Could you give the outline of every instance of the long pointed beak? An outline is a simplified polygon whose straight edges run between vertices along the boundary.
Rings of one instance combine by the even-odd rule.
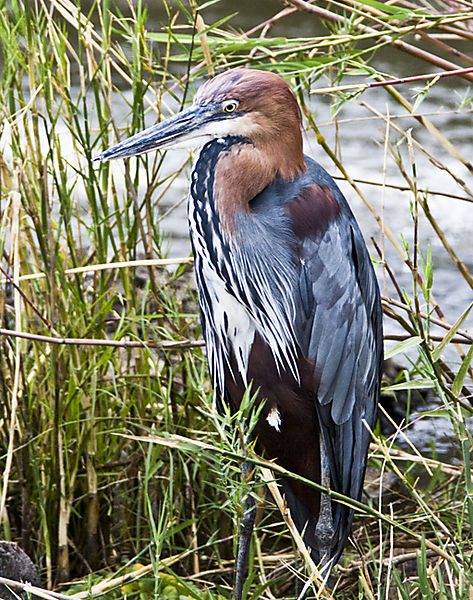
[[[164,121],[141,132],[106,150],[95,158],[94,161],[107,161],[111,159],[129,157],[160,149],[179,146],[189,147],[192,139],[192,148],[208,141],[214,136],[205,131],[205,126],[215,119],[215,112],[210,105],[191,105],[188,109]]]

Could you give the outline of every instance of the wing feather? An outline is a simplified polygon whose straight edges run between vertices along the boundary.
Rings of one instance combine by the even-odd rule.
[[[306,357],[315,362],[315,401],[324,442],[328,454],[332,489],[358,500],[361,495],[370,436],[368,429],[374,426],[380,379],[382,347],[381,313],[379,291],[369,255],[357,224],[345,200],[335,184],[319,166],[312,164],[313,181],[324,181],[326,187],[313,183],[313,206],[323,211],[323,195],[330,206],[331,219],[323,219],[323,228],[315,224],[311,229],[305,224],[298,251],[301,272],[300,303],[303,307],[314,306],[311,314],[305,309],[298,313],[301,320],[295,330],[301,333],[310,328],[310,336],[300,335],[297,341]],[[332,551],[337,558],[345,546],[354,513],[343,504],[333,503],[333,514],[336,533]],[[340,211],[333,211],[333,197],[337,201]],[[305,191],[306,202],[310,202],[310,193]],[[294,231],[302,231],[296,225]],[[308,288],[312,297],[308,298]],[[298,212],[302,212],[299,203]]]

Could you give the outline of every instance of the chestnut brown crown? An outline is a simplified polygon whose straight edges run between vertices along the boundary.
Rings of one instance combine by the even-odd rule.
[[[278,75],[267,71],[237,68],[225,72],[206,82],[198,91],[193,104],[204,105],[217,103],[222,105],[223,111],[228,113],[215,129],[220,129],[222,135],[239,135],[252,143],[265,157],[265,161],[272,165],[278,174],[286,179],[293,178],[306,169],[303,152],[301,111],[295,96],[287,82]]]

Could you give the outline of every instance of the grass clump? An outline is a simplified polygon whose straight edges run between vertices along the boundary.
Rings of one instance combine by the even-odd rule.
[[[337,572],[332,598],[471,598],[473,499],[471,471],[472,362],[471,305],[466,302],[445,311],[437,300],[436,268],[440,260],[448,261],[458,287],[472,291],[473,279],[465,248],[459,248],[436,216],[438,203],[472,203],[471,164],[463,149],[444,134],[442,123],[422,113],[423,101],[455,71],[461,100],[444,117],[471,120],[472,54],[462,41],[471,41],[471,5],[347,2],[318,5],[296,1],[245,32],[234,31],[225,4],[163,3],[163,28],[149,32],[146,4],[130,2],[121,9],[106,1],[92,5],[56,0],[48,4],[13,1],[0,5],[2,79],[0,93],[0,248],[2,260],[0,299],[0,472],[0,522],[3,538],[19,541],[40,567],[45,586],[68,597],[191,598],[230,598],[235,534],[241,512],[239,466],[243,458],[254,462],[260,497],[269,466],[245,447],[243,433],[213,411],[196,309],[191,260],[187,257],[169,258],[162,226],[186,198],[177,178],[187,173],[193,157],[146,156],[121,166],[91,162],[99,151],[182,106],[192,94],[196,80],[225,68],[244,65],[271,69],[290,79],[299,95],[310,137],[318,142],[317,152],[346,182],[346,194],[374,217],[372,252],[382,286],[389,354],[408,357],[385,387],[379,428],[374,434],[367,504],[359,507],[353,539]],[[252,549],[248,598],[295,597],[310,574],[296,558],[294,543],[277,511],[266,501]],[[356,109],[357,119],[376,118],[383,129],[376,135],[384,168],[370,180],[352,177],[341,153],[345,115]],[[450,459],[411,441],[410,432],[421,419],[441,420],[452,428]],[[384,52],[417,61],[407,78],[379,67],[378,57]],[[318,35],[291,37],[284,26],[302,10],[318,29]],[[315,113],[314,96],[331,111],[330,135]],[[401,197],[408,224],[401,232],[390,208]],[[441,190],[424,184],[427,167],[430,180],[441,174]],[[429,403],[419,413],[418,390]],[[171,204],[168,191],[180,189]],[[79,577],[73,587],[58,586]]]

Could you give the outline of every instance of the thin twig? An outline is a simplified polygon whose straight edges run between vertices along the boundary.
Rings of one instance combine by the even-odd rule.
[[[393,184],[386,182],[382,182],[363,179],[353,178],[353,182],[361,184],[398,190],[401,191],[411,191],[411,187],[407,185]],[[422,188],[418,188],[418,192],[424,195],[439,196],[473,203],[473,197],[470,198],[438,190],[434,190]],[[332,178],[339,181],[345,181],[344,176],[332,175]],[[392,121],[392,116],[390,118]]]
[[[170,341],[165,340],[159,341],[150,340],[146,341],[117,340],[84,338],[70,338],[46,336],[19,331],[0,328],[0,336],[15,337],[46,343],[61,345],[86,346],[105,346],[127,348],[141,348],[182,349],[202,347],[206,344],[203,340],[192,340]]]
[[[392,305],[405,311],[409,313],[411,309],[409,305],[395,300],[386,296],[382,296],[382,303],[386,306]],[[439,326],[447,330],[451,330],[452,325],[446,322],[436,318],[423,312],[420,312],[420,317],[423,319],[430,319],[431,323]],[[473,336],[467,330],[458,329],[456,333],[458,337],[461,336],[469,342],[473,342]]]
[[[473,73],[473,67],[452,70],[439,73],[433,73],[388,80],[372,82],[364,84],[347,84],[322,88],[318,88],[309,92],[314,95],[339,92],[353,90],[358,90],[363,91],[367,89],[378,87],[385,87],[391,85],[397,85],[425,80],[436,79],[452,76]]]
[[[25,583],[9,579],[10,578],[0,577],[0,584],[12,589],[20,589],[26,593],[33,594],[45,600],[70,600],[71,596],[65,595],[60,593],[47,590],[46,589],[31,585],[29,582]]]

